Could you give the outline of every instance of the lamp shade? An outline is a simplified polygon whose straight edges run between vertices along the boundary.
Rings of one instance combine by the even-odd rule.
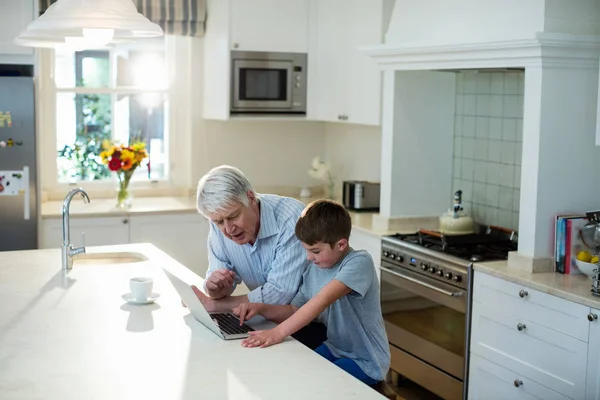
[[[14,41],[18,45],[34,47],[48,47],[73,46],[79,49],[99,47],[115,43],[134,41],[139,38],[146,38],[162,36],[163,32],[160,26],[152,22],[138,12],[132,0],[59,0],[47,9],[45,13],[36,20],[30,23],[27,27]]]

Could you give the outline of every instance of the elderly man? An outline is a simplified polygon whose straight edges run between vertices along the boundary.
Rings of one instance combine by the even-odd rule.
[[[208,311],[230,311],[242,302],[256,302],[270,304],[289,304],[295,295],[301,283],[302,276],[309,264],[300,241],[295,237],[295,225],[305,205],[296,199],[266,194],[257,195],[247,178],[239,169],[229,166],[220,166],[213,169],[200,179],[197,190],[197,210],[210,221],[210,230],[208,238],[209,267],[203,288],[207,295],[194,286],[194,291]],[[316,348],[325,338],[326,326],[315,322],[297,333],[294,337],[309,347]],[[231,296],[237,284],[242,282],[251,290],[247,295]]]

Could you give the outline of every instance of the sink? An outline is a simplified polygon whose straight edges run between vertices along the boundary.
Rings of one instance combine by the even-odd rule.
[[[147,261],[147,257],[140,253],[134,252],[113,252],[111,253],[91,253],[89,254],[85,253],[73,257],[73,265],[99,265],[122,264],[135,263]]]

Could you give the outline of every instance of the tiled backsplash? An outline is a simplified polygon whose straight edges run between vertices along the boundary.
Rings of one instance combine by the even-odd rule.
[[[518,230],[522,149],[524,73],[518,72],[462,73],[457,74],[456,106],[455,119],[453,185],[454,191],[462,188],[464,209],[478,222],[489,225],[497,225]]]

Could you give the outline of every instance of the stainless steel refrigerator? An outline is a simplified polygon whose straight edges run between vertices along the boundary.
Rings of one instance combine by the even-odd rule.
[[[35,113],[33,67],[29,65],[0,65],[0,251],[34,249],[38,247],[38,235],[37,194]]]

